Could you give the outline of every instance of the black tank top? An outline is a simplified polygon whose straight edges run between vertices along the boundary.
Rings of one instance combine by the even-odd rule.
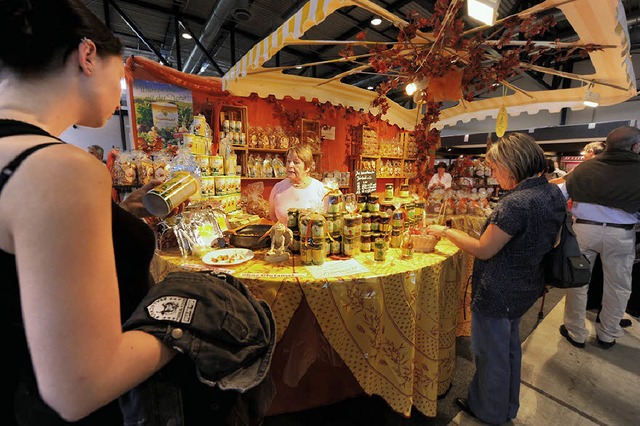
[[[9,354],[9,362],[3,363],[2,386],[9,387],[8,398],[2,398],[1,418],[20,425],[61,425],[68,424],[46,405],[39,396],[30,357],[27,346],[20,305],[19,290],[15,256],[0,249],[0,273],[3,278],[0,287],[0,299],[3,303],[4,309],[0,310],[4,324],[10,324],[10,340],[5,346],[5,352]],[[153,232],[144,222],[112,202],[112,230],[120,298],[122,323],[130,316],[153,283],[149,271],[149,265],[154,253],[155,241]],[[121,425],[122,421],[117,399],[74,425]],[[57,139],[40,128],[26,123],[10,120],[0,120],[0,137],[22,134],[42,135]],[[5,166],[0,173],[0,201],[4,185],[25,158],[33,152],[51,145],[65,143],[59,140],[35,146],[25,151],[9,164]],[[100,330],[95,330],[96,336],[100,335]]]

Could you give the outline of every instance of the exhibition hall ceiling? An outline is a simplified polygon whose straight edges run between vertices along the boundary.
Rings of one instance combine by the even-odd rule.
[[[299,11],[309,1],[279,0],[84,0],[86,4],[122,39],[126,47],[125,56],[135,55],[158,61],[184,72],[222,78],[258,44],[266,39]],[[266,68],[279,68],[286,74],[330,80],[337,77],[341,83],[364,89],[375,88],[388,78],[370,70],[354,72],[363,62],[336,61],[345,45],[321,43],[309,44],[285,44],[260,66]],[[358,1],[344,2],[345,7],[334,7],[344,4],[340,0],[328,1],[336,10],[321,21],[307,29],[301,39],[331,41],[354,41],[364,30],[367,41],[392,42],[397,40],[398,28],[386,18],[380,25],[373,25],[371,8],[359,7]],[[588,72],[593,69],[589,57],[575,54],[560,62],[552,56],[540,56],[537,63],[541,68],[560,71],[555,75],[530,69],[518,76],[518,85],[528,90],[553,91],[568,87],[563,75],[578,72]],[[428,18],[434,11],[434,0],[376,0],[370,2],[403,20],[415,13]],[[575,42],[579,40],[574,27],[559,9],[551,8],[542,12],[553,16],[557,24],[536,40],[545,41]],[[634,54],[640,47],[640,0],[621,0],[627,26],[630,55]],[[498,19],[505,18],[545,3],[536,0],[499,0]],[[403,86],[388,93],[389,98],[399,105],[408,109],[415,108],[413,98],[405,93]],[[464,17],[464,31],[470,31],[482,25],[472,19]],[[483,90],[475,94],[476,99],[490,98],[496,95]],[[194,36],[189,41],[180,35],[186,32]],[[579,3],[583,0],[568,0],[561,3]],[[595,29],[599,22],[591,22]],[[601,0],[605,4],[613,1]]]

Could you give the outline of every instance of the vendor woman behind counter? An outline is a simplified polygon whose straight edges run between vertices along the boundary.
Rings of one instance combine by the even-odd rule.
[[[313,157],[311,148],[305,144],[301,144],[288,149],[286,156],[286,162],[287,178],[275,184],[270,194],[269,200],[270,216],[273,221],[278,221],[285,224],[287,223],[287,213],[288,209],[293,208],[303,209],[315,207],[321,207],[326,190],[322,182],[309,176],[313,163]]]

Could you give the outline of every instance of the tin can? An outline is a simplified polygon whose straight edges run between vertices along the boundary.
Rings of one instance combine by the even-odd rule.
[[[175,172],[169,179],[143,195],[142,200],[145,208],[153,215],[159,217],[165,217],[176,207],[200,191],[200,185],[197,179],[189,172]]]

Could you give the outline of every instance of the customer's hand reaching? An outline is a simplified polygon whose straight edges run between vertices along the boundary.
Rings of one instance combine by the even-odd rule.
[[[120,203],[120,207],[135,215],[140,218],[148,218],[153,216],[145,207],[142,201],[143,195],[162,183],[162,181],[154,179],[133,192],[124,200]],[[171,217],[183,212],[189,202],[188,200],[173,209],[166,217]]]

